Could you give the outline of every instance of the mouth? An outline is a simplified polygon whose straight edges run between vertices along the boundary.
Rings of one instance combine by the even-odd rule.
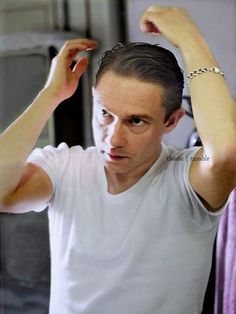
[[[107,153],[107,154],[111,160],[115,160],[116,161],[121,160],[127,158],[125,156],[115,155],[113,155],[109,153]]]
[[[101,152],[104,154],[107,161],[117,162],[120,161],[125,160],[129,157],[126,156],[113,153],[109,153],[104,151]]]

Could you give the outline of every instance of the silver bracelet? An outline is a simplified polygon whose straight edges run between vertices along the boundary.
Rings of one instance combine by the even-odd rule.
[[[201,74],[209,72],[212,72],[216,74],[221,74],[219,75],[224,76],[224,74],[220,69],[216,67],[213,67],[209,68],[206,67],[202,68],[195,70],[189,73],[191,74],[187,75],[187,79],[186,82],[188,86],[190,85],[190,81],[195,77]]]

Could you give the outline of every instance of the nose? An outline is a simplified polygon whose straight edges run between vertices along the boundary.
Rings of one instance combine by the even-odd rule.
[[[125,126],[123,125],[118,121],[116,121],[109,125],[107,129],[107,133],[106,140],[108,145],[114,148],[118,147],[122,147],[125,145],[126,141]]]

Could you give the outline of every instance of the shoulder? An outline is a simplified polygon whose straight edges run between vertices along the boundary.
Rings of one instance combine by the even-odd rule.
[[[67,164],[72,162],[76,160],[77,161],[85,159],[96,159],[96,155],[97,155],[95,147],[90,147],[86,149],[83,149],[82,146],[75,146],[69,147],[66,143],[62,143],[56,147],[50,145],[46,146],[43,148],[38,148],[34,149],[30,156],[29,155],[28,161],[38,164],[45,162],[46,163],[51,163],[55,166],[59,163],[61,167],[63,164]]]
[[[163,145],[165,153],[165,163],[167,172],[168,172],[173,175],[176,175],[176,178],[179,179],[183,178],[187,176],[189,172],[190,166],[195,157],[197,153],[201,148],[202,147],[194,147],[190,148],[182,149],[175,148],[171,146]]]
[[[175,196],[175,198],[181,200],[183,208],[184,208],[186,213],[190,214],[194,220],[198,222],[204,228],[209,228],[218,223],[219,217],[222,211],[222,208],[215,214],[208,210],[208,209],[202,200],[193,188],[190,182],[190,168],[192,163],[196,161],[198,157],[197,154],[202,147],[201,146],[184,149],[178,149],[171,147],[167,147],[167,163],[168,185],[172,192]],[[205,162],[204,158],[207,158],[207,156],[202,156],[202,162]]]
[[[194,158],[199,149],[201,149],[201,147],[194,147],[183,149],[173,148],[175,147],[169,146],[165,146],[167,157],[167,161],[171,161],[177,164],[179,163],[177,162],[183,162],[183,164],[190,164]]]
[[[99,158],[96,148],[91,147],[84,149],[80,146],[67,147],[69,146],[62,142],[59,146],[55,147],[49,145],[43,148],[36,148],[28,158],[28,162],[35,164],[43,169],[47,174],[50,178],[53,184],[54,189],[58,182],[67,178],[72,177],[76,174],[85,175],[89,173],[92,168],[96,168]]]

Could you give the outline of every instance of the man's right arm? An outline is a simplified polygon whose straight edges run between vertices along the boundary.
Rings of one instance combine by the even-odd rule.
[[[96,48],[96,42],[88,39],[80,39],[66,42],[60,52],[53,60],[48,79],[44,88],[39,94],[34,101],[19,118],[10,125],[0,136],[0,212],[10,212],[19,213],[29,211],[41,204],[45,205],[50,198],[52,193],[52,184],[48,176],[44,170],[32,164],[26,164],[27,159],[35,145],[43,128],[57,106],[64,100],[73,95],[78,85],[79,79],[87,67],[88,59],[84,57],[80,59],[72,69],[71,65],[79,51]]]

